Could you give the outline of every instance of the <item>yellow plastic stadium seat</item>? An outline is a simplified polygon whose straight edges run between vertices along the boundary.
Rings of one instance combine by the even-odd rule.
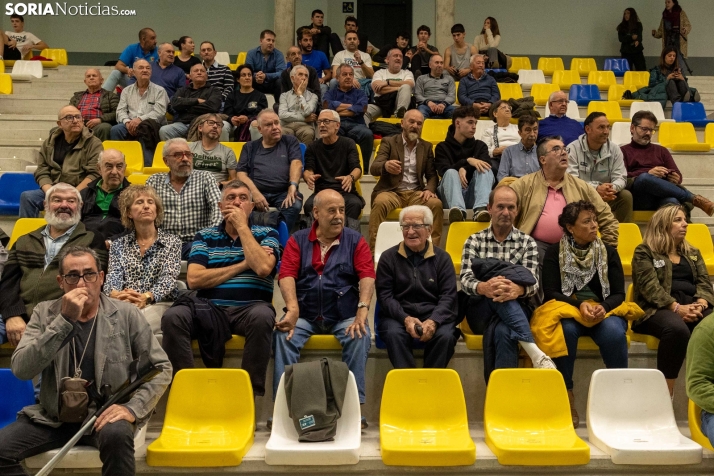
[[[632,260],[635,248],[642,242],[642,236],[639,227],[633,223],[619,223],[619,237],[617,250],[622,263],[624,274],[626,276],[631,276],[632,272]]]
[[[623,93],[627,89],[624,85],[618,84],[614,84],[609,86],[607,100],[617,102],[620,106],[625,107],[629,107],[634,102],[638,102],[643,100],[635,99],[622,99]]]
[[[632,92],[634,92],[639,89],[649,86],[650,73],[648,71],[640,72],[628,71],[624,73],[623,79],[623,83],[624,87]]]
[[[709,123],[711,124],[707,124],[705,131],[705,142],[709,144],[711,148],[714,148],[714,123]]]
[[[146,461],[149,466],[194,467],[219,467],[240,465],[244,456],[253,444],[255,427],[254,397],[248,373],[240,369],[183,369],[176,374],[169,395],[164,424],[160,436],[147,449]]]
[[[454,466],[473,465],[476,457],[476,447],[469,434],[468,421],[464,394],[459,376],[453,369],[400,369],[390,371],[387,375],[382,396],[380,411],[380,443],[382,460],[385,465],[396,466]],[[416,398],[419,403],[414,405],[406,404]]]
[[[4,60],[0,59],[0,74],[4,74],[5,72],[5,64]]]
[[[597,71],[597,66],[594,58],[572,58],[570,66],[570,70],[578,72],[581,76],[588,76],[591,71]]]
[[[553,74],[552,79],[552,83],[558,85],[561,90],[567,90],[574,84],[581,84],[580,74],[576,71],[566,70],[556,70]]]
[[[166,141],[161,141],[156,145],[155,153],[153,158],[152,167],[144,167],[144,173],[149,175],[157,173],[166,173],[170,171],[163,159],[163,148]]]
[[[461,268],[461,261],[464,245],[467,239],[473,234],[488,228],[491,222],[471,222],[466,221],[451,223],[448,230],[445,249],[450,256],[456,273],[459,276]]]
[[[559,84],[546,83],[544,84],[533,84],[531,88],[530,95],[534,97],[535,104],[539,106],[546,106],[549,98],[551,94],[560,90]]]
[[[13,87],[12,78],[10,74],[6,74],[0,73],[0,94],[13,94]]]
[[[478,335],[474,334],[470,328],[466,319],[463,319],[459,326],[466,345],[467,349],[472,350],[483,350],[483,335]]]
[[[67,53],[65,49],[43,49],[39,55],[54,61],[59,65],[68,65]]]
[[[620,106],[616,101],[590,101],[588,104],[587,113],[588,115],[594,112],[601,112],[605,113],[610,124],[617,122],[630,122],[630,119],[623,118]]]
[[[652,217],[654,213],[654,211],[642,210],[635,210],[637,211],[633,211],[633,221],[636,222],[640,222],[644,223],[649,222]]]
[[[399,215],[401,212],[403,208],[397,208],[393,210],[387,215],[386,220],[392,221],[396,221],[399,219]]]
[[[38,229],[39,228],[45,226],[47,223],[44,218],[20,218],[15,222],[8,245],[9,250],[20,237]]]
[[[698,249],[702,255],[706,264],[709,275],[714,275],[714,245],[711,234],[707,225],[700,223],[693,223],[688,225],[686,239],[690,244]]]
[[[553,75],[555,71],[560,71],[565,70],[564,64],[562,58],[558,57],[539,57],[537,69],[539,69],[543,71],[545,75]]]
[[[520,84],[514,83],[497,83],[500,93],[502,100],[516,99],[520,99],[524,97],[522,89]]]
[[[530,59],[527,57],[511,57],[511,67],[507,70],[512,73],[517,73],[520,69],[530,70],[532,69]]]
[[[113,141],[109,140],[102,143],[104,150],[113,149],[119,150],[125,155],[126,167],[126,176],[136,173],[142,173],[144,166],[143,153],[140,142],[136,141]]]
[[[451,125],[452,121],[451,119],[425,119],[422,132],[422,139],[435,145],[445,140],[449,126]]]
[[[580,465],[588,464],[590,457],[590,450],[588,445],[577,436],[573,427],[565,384],[560,373],[553,369],[497,369],[492,373],[487,387],[484,410],[484,425],[485,441],[502,465],[522,465],[545,466]]]
[[[342,346],[334,336],[330,334],[331,335],[314,335],[310,337],[303,348],[310,350],[341,350]],[[233,335],[231,339],[225,343],[226,350],[243,350],[245,345],[245,337],[237,335]],[[199,348],[197,340],[192,340],[192,346],[195,351]]]
[[[703,433],[701,427],[701,408],[690,399],[688,405],[688,422],[691,435],[691,439],[709,451],[714,451],[714,449],[709,439]]]
[[[247,55],[247,52],[239,52],[237,56],[237,65],[240,65],[245,64],[246,59]]]
[[[591,71],[588,75],[588,80],[587,84],[592,84],[597,85],[599,89],[603,90],[607,90],[611,85],[617,84],[615,76],[613,71]]]
[[[221,144],[233,150],[234,153],[237,161],[240,159],[241,152],[243,147],[245,144],[245,142],[221,142]]]
[[[669,148],[675,151],[709,151],[711,148],[708,143],[699,143],[697,137],[693,124],[686,122],[679,123],[667,122],[661,122],[659,129],[659,141],[662,146]]]
[[[127,175],[126,177],[129,183],[137,185],[145,185],[150,175],[141,173],[134,173],[136,174]]]
[[[455,84],[456,101],[455,103],[456,105],[460,105],[459,100],[458,102],[458,97],[459,81],[456,81]]]
[[[393,124],[401,124],[401,119],[394,117],[381,117],[375,120],[379,121],[388,122],[388,123]]]

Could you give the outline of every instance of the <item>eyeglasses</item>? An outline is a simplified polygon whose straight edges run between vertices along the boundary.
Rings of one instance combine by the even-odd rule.
[[[317,124],[320,125],[328,125],[331,123],[337,123],[338,121],[327,119],[323,119],[321,120],[317,120]]]
[[[86,284],[87,283],[91,283],[95,282],[98,278],[99,272],[89,272],[82,275],[77,274],[73,273],[64,275],[62,277],[67,284],[71,285],[75,285],[79,282],[80,278],[84,280]]]
[[[73,121],[81,122],[82,120],[82,116],[80,115],[68,115],[66,116],[65,116],[60,119],[61,121],[70,122],[75,122]]]
[[[497,109],[499,111],[508,112],[512,112],[512,108],[508,106],[502,106]]]
[[[410,224],[406,225],[400,225],[400,228],[404,231],[408,231],[410,228],[415,231],[419,231],[426,228],[426,227],[430,225],[422,224]]]
[[[651,128],[643,127],[638,125],[634,127],[638,128],[641,131],[646,134],[651,134],[655,132],[655,129]]]
[[[217,126],[220,128],[224,127],[223,126],[223,122],[221,121],[207,120],[203,123],[209,126]]]
[[[567,99],[561,99],[559,100],[555,100],[551,101],[551,104],[566,104],[570,101]]]
[[[550,150],[545,153],[548,154],[546,153],[556,152],[554,153],[559,154],[562,152],[566,151],[566,147],[556,146]]]
[[[188,151],[185,151],[181,152],[176,152],[172,154],[170,154],[170,157],[174,158],[176,160],[181,160],[184,156],[189,159],[193,159],[194,155],[192,152]]]

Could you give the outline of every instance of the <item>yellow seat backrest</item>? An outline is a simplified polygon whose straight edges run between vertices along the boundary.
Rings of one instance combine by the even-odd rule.
[[[633,223],[619,223],[618,253],[623,264],[623,268],[627,267],[629,269],[625,269],[625,275],[631,275],[631,264],[635,249],[642,241],[642,236],[639,227]]]
[[[47,223],[44,218],[20,218],[15,222],[8,245],[9,250],[20,237],[38,229],[39,228],[45,226]]]
[[[566,90],[570,88],[571,85],[576,84],[581,84],[580,77],[579,73],[577,71],[565,70],[556,70],[553,74],[552,79],[552,83],[559,85],[560,89]]]
[[[709,144],[711,146],[710,147],[714,148],[714,123],[710,123],[706,125],[705,134],[705,142]]]
[[[633,92],[641,88],[649,86],[650,73],[648,71],[640,72],[630,71],[624,72],[623,80],[623,84],[625,87]]]
[[[701,427],[701,408],[691,400],[688,401],[688,424],[692,440],[710,451],[714,451],[710,439],[703,434]]]
[[[686,239],[691,245],[697,248],[705,259],[710,256],[714,256],[714,245],[711,234],[707,225],[700,223],[693,223],[688,225]]]
[[[425,119],[422,132],[422,139],[430,142],[435,145],[445,140],[449,126],[453,123],[451,119]]]
[[[237,63],[235,64],[240,65],[245,64],[246,59],[247,55],[247,52],[239,52],[237,56]]]
[[[245,144],[245,142],[221,142],[221,144],[233,150],[234,153],[236,157],[236,161],[239,161],[240,157],[243,147]]]
[[[146,174],[138,173],[137,174],[133,174],[126,177],[129,182],[134,185],[145,185],[150,175]]]
[[[582,76],[587,76],[592,71],[597,71],[597,66],[594,58],[573,58],[571,61],[570,70],[576,71]]]
[[[513,73],[517,73],[519,70],[524,69],[528,70],[532,69],[530,59],[527,57],[517,57],[513,56],[515,57],[511,57],[511,66],[508,70]]]
[[[540,57],[538,61],[538,65],[537,69],[539,69],[543,71],[545,75],[553,75],[554,71],[565,70],[564,64],[562,58],[558,57]]]
[[[143,153],[140,142],[136,141],[113,141],[109,140],[102,143],[104,150],[113,149],[121,151],[125,155],[126,169],[125,175],[128,176],[135,173],[142,173],[144,165]]]
[[[547,101],[551,94],[560,90],[558,84],[547,83],[545,84],[532,84],[530,95],[534,97],[535,105],[543,106],[547,105]]]
[[[588,115],[594,112],[602,112],[606,114],[608,120],[621,119],[623,118],[619,103],[612,101],[590,101],[588,104]]]
[[[473,234],[488,228],[491,222],[456,222],[449,225],[446,242],[445,249],[450,256],[454,265],[455,271],[459,275],[461,266],[461,261],[464,245],[467,239]]]
[[[514,99],[518,99],[523,98],[523,92],[520,84],[516,83],[497,83],[500,93],[502,100]]]
[[[604,86],[608,86],[616,84],[616,79],[613,71],[591,71],[588,75],[588,84],[594,84],[600,87]]]
[[[10,74],[6,74],[0,73],[0,94],[13,94],[13,88],[12,77]]]
[[[698,142],[695,130],[693,124],[686,122],[680,123],[664,122],[659,125],[659,134],[658,136],[660,144],[665,147],[670,147],[675,144],[693,144]]]

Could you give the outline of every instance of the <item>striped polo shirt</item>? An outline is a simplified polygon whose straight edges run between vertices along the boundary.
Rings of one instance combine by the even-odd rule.
[[[198,290],[198,297],[209,299],[218,306],[243,306],[253,302],[272,302],[274,285],[275,269],[266,277],[260,277],[253,270],[249,269],[212,288]],[[201,265],[208,269],[217,268],[222,268],[242,262],[245,258],[240,238],[234,240],[225,232],[225,220],[217,226],[203,229],[196,234],[189,258],[189,265],[193,263]],[[277,231],[271,227],[251,225],[252,234],[258,243],[263,246],[272,248],[277,262],[280,258],[281,250]]]

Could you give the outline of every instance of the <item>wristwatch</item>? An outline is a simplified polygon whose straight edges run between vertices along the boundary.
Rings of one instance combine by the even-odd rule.
[[[358,309],[365,308],[368,310],[370,309],[369,303],[367,303],[360,301],[357,306]]]
[[[298,183],[294,181],[290,181],[290,185],[292,185],[296,187],[297,189],[299,186],[299,184]]]

